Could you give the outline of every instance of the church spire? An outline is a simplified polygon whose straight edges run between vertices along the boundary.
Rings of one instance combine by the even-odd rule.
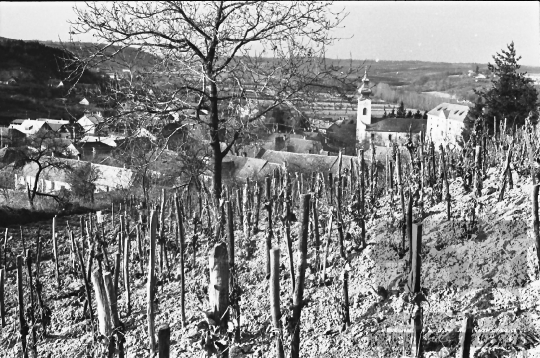
[[[367,77],[367,69],[366,67],[364,76],[362,80],[362,85],[358,91],[360,95],[360,99],[368,99],[372,92],[369,85],[369,80]]]

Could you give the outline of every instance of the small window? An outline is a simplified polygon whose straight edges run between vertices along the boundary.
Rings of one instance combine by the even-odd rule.
[[[363,115],[367,115],[367,108],[364,108],[363,111]]]
[[[460,111],[458,110],[457,110],[453,113],[456,114]]]

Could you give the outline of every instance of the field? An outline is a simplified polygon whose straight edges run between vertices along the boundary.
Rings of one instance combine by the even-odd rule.
[[[56,218],[54,243],[52,219],[29,224],[22,227],[8,227],[0,257],[4,276],[2,296],[5,303],[5,321],[0,340],[0,357],[22,357],[23,337],[31,356],[51,356],[98,357],[123,353],[129,357],[149,356],[151,338],[162,346],[166,342],[164,324],[170,328],[170,356],[185,357],[218,355],[231,357],[274,356],[276,344],[304,356],[404,357],[419,346],[425,357],[452,357],[467,348],[471,357],[540,356],[539,310],[540,282],[536,245],[540,236],[535,230],[533,190],[526,143],[538,147],[538,140],[519,131],[512,147],[507,136],[496,142],[488,137],[487,147],[467,147],[464,152],[431,152],[429,145],[416,143],[412,152],[397,147],[398,155],[373,167],[370,152],[366,152],[363,169],[358,160],[344,160],[330,181],[326,172],[308,176],[275,172],[263,182],[227,188],[219,208],[207,191],[177,191],[178,202],[171,190],[153,196],[147,210],[133,195],[98,213]],[[24,255],[31,266],[30,272],[23,264]],[[102,292],[98,282],[110,283]],[[91,302],[93,321],[85,302]]]

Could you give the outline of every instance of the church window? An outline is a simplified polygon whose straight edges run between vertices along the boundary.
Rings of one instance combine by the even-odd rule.
[[[367,115],[367,108],[364,108],[363,111],[363,115]]]

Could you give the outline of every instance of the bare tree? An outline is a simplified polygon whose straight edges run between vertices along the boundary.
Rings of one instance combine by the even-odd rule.
[[[358,78],[351,75],[358,70],[350,66],[346,69],[332,65],[327,65],[324,56],[325,48],[335,40],[330,34],[331,30],[340,24],[346,14],[341,11],[333,12],[329,2],[282,2],[254,1],[166,2],[139,2],[87,3],[85,7],[75,9],[77,19],[73,23],[72,34],[92,33],[100,43],[85,55],[78,58],[80,70],[118,59],[118,55],[134,48],[154,56],[151,66],[138,69],[138,73],[117,81],[111,86],[113,96],[118,103],[129,99],[134,105],[126,109],[122,107],[113,121],[121,121],[134,112],[143,112],[154,115],[180,114],[182,118],[192,118],[207,132],[213,154],[213,188],[215,197],[220,198],[222,186],[221,172],[223,159],[242,133],[261,120],[275,107],[285,105],[298,111],[323,88],[328,92],[344,96],[352,88],[346,85]],[[223,149],[219,142],[227,143]]]
[[[17,151],[18,155],[18,159],[15,163],[15,168],[21,168],[28,164],[33,164],[32,172],[34,177],[32,187],[27,184],[28,201],[33,209],[36,195],[51,197],[59,202],[59,197],[55,194],[39,192],[38,189],[39,180],[44,171],[52,169],[67,171],[72,169],[70,164],[61,158],[70,156],[70,142],[56,136],[56,132],[40,130],[36,134],[28,136],[23,142],[21,147],[14,147]]]

